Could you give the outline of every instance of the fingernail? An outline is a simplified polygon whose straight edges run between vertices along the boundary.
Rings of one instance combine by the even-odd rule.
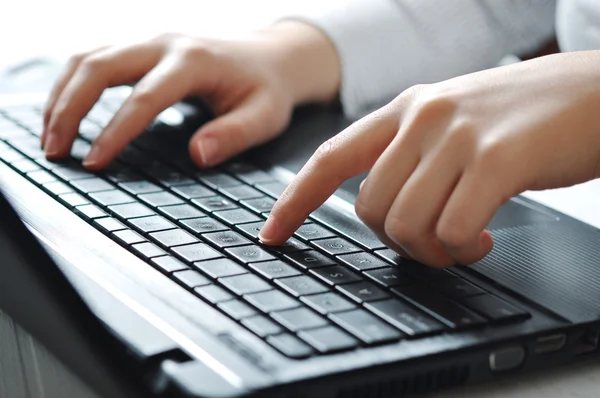
[[[201,139],[198,145],[201,159],[203,165],[207,166],[213,164],[215,156],[217,155],[218,149],[218,141],[214,138],[205,138]]]
[[[259,233],[259,240],[264,243],[268,243],[273,240],[276,236],[278,228],[277,221],[272,215],[269,215],[264,225]]]
[[[83,161],[82,164],[85,168],[92,167],[98,163],[101,154],[101,150],[99,146],[97,145],[93,145],[90,151]]]
[[[60,136],[57,135],[51,132],[49,132],[46,138],[45,143],[45,151],[46,157],[50,158],[55,157],[59,154],[60,150]]]

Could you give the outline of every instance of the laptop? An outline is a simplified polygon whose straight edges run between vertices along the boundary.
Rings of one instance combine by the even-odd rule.
[[[514,197],[499,210],[489,226],[497,246],[484,260],[470,266],[433,269],[401,257],[378,241],[353,213],[352,201],[358,191],[341,191],[318,209],[285,245],[273,248],[260,245],[256,235],[275,201],[293,176],[289,154],[301,151],[302,130],[338,132],[347,121],[328,110],[303,110],[297,114],[291,130],[276,141],[213,169],[199,170],[187,157],[187,141],[194,130],[211,116],[199,101],[182,102],[166,110],[104,171],[91,175],[79,163],[129,92],[127,88],[109,89],[83,121],[69,160],[48,162],[39,146],[43,96],[13,95],[0,101],[0,306],[102,396],[207,397],[283,396],[296,397],[391,397],[415,395],[599,357],[600,353],[600,230],[522,197]]]

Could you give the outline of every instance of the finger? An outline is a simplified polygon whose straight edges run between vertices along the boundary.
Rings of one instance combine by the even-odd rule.
[[[181,63],[177,57],[171,55],[162,61],[136,84],[132,92],[99,137],[95,140],[89,153],[83,162],[84,167],[94,171],[105,167],[135,138],[154,120],[159,113],[191,93],[194,89],[191,83],[191,72],[186,64]]]
[[[399,116],[399,112],[393,107],[388,105],[358,121],[333,138],[322,144],[281,196],[275,205],[260,233],[260,238],[264,243],[276,245],[285,242],[310,214],[331,196],[344,180],[368,170],[375,162],[396,134]]]
[[[76,137],[81,119],[86,115],[101,95],[105,88],[129,83],[138,79],[146,73],[161,59],[161,47],[153,43],[143,43],[123,48],[112,48],[90,55],[82,61],[60,94],[53,107],[45,139],[46,156],[50,158],[61,158],[67,156],[73,141]]]
[[[201,127],[192,138],[190,142],[190,154],[195,163],[204,167],[213,166],[243,151],[267,141],[284,128],[289,119],[289,115],[276,112],[276,106],[272,97],[267,92],[257,92],[249,97],[234,109]]]

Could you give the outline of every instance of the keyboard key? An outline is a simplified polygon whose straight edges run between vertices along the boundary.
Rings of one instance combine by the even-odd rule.
[[[311,269],[320,267],[324,267],[337,264],[335,262],[324,255],[313,250],[308,251],[296,252],[285,255],[285,257],[290,260],[295,264],[304,269]]]
[[[26,157],[17,151],[12,149],[8,149],[0,153],[0,158],[1,158],[6,162],[10,163],[18,161],[24,160],[27,158]]]
[[[245,303],[241,301],[237,300],[233,300],[218,304],[218,307],[224,312],[233,318],[238,320],[256,315],[257,311]]]
[[[355,336],[367,344],[375,344],[397,340],[405,336],[400,332],[361,308],[356,310],[333,314],[329,318],[341,327]]]
[[[238,201],[246,199],[260,198],[265,196],[261,192],[247,185],[239,185],[235,186],[227,187],[219,189],[220,192],[232,199]]]
[[[222,257],[222,255],[218,252],[207,245],[202,243],[193,244],[184,246],[179,246],[171,249],[185,260],[189,262],[202,261]]]
[[[172,219],[177,220],[187,219],[192,218],[197,218],[205,216],[205,214],[199,210],[187,204],[180,204],[182,205],[167,206],[163,207],[159,207],[158,210]]]
[[[202,185],[197,183],[193,183],[195,184],[177,186],[172,188],[173,192],[174,192],[187,199],[193,199],[207,197],[215,195],[214,191],[213,191]]]
[[[235,209],[239,207],[228,199],[221,196],[213,196],[211,197],[206,197],[192,200],[192,202],[207,212],[219,211],[224,210]]]
[[[311,355],[314,351],[309,346],[294,336],[287,334],[280,334],[275,336],[271,336],[267,338],[267,342],[282,353],[288,357],[298,359],[307,357]]]
[[[144,242],[147,240],[139,234],[131,230],[127,229],[128,230],[124,230],[118,231],[113,233],[114,237],[123,244],[127,245]]]
[[[107,233],[127,229],[127,227],[115,218],[109,217],[105,217],[94,220],[94,224],[101,230]]]
[[[320,283],[309,277],[310,276],[302,275],[301,276],[289,277],[288,278],[276,279],[275,283],[296,297],[326,292],[330,290]]]
[[[76,213],[77,213],[87,219],[91,220],[103,217],[105,217],[108,215],[106,213],[96,206],[91,204],[86,204],[88,205],[84,205],[76,207]]]
[[[305,241],[309,241],[317,239],[332,238],[336,237],[334,233],[316,224],[304,224],[298,228],[295,234],[303,240]]]
[[[131,245],[132,249],[140,254],[144,257],[148,259],[155,257],[166,255],[167,253],[156,245],[149,242],[142,243]]]
[[[70,182],[75,188],[84,193],[89,193],[96,192],[113,190],[115,188],[111,184],[99,178],[95,177],[96,178],[81,179]]]
[[[503,300],[491,295],[488,294],[482,295],[471,297],[461,301],[465,306],[493,321],[509,321],[528,318],[529,314],[525,311]]]
[[[269,197],[260,197],[262,198],[250,199],[241,201],[241,204],[247,207],[256,213],[267,213],[271,211],[275,203],[275,200]]]
[[[39,184],[42,184],[54,181],[56,181],[56,178],[52,175],[46,171],[42,170],[36,170],[38,171],[34,171],[27,173],[27,176],[35,182]]]
[[[134,181],[122,182],[118,184],[125,190],[134,195],[150,193],[155,192],[161,192],[162,188],[148,181],[142,180],[138,180]]]
[[[87,179],[94,176],[89,172],[82,168],[78,165],[71,166],[57,167],[52,169],[53,173],[57,175],[60,178],[67,181],[72,181],[82,179]]]
[[[212,260],[197,262],[193,264],[195,268],[203,272],[213,278],[218,278],[237,275],[246,274],[247,270],[238,264],[231,260],[226,258],[220,258]]]
[[[271,182],[267,182],[256,184],[255,187],[270,196],[275,198],[279,198],[286,188],[288,186],[278,181],[273,181]]]
[[[124,219],[129,219],[156,215],[150,208],[138,203],[132,203],[130,204],[122,204],[110,206],[109,205],[108,209],[120,217]]]
[[[211,284],[211,282],[209,279],[197,272],[192,270],[186,270],[182,271],[173,272],[173,276],[178,280],[187,286],[193,288]]]
[[[285,327],[294,332],[305,329],[309,329],[327,325],[327,320],[309,309],[304,307],[289,310],[274,312],[269,315],[274,319]]]
[[[244,296],[244,299],[265,313],[295,308],[300,306],[299,302],[282,292],[275,290],[270,290],[268,291],[251,294]]]
[[[181,229],[175,229],[171,230],[150,233],[150,237],[159,243],[163,246],[169,248],[177,246],[185,245],[193,243],[199,243],[199,240],[187,232]]]
[[[235,176],[248,184],[252,185],[256,183],[273,181],[274,179],[271,175],[247,163],[239,162],[234,162],[224,166],[227,171],[235,175]]]
[[[135,228],[143,233],[147,233],[165,230],[174,229],[177,227],[172,223],[163,217],[161,216],[155,215],[153,216],[145,217],[129,220],[129,223],[133,225]]]
[[[239,234],[233,231],[223,231],[219,232],[204,234],[203,237],[204,238],[215,245],[220,248],[225,248],[250,244],[250,241]]]
[[[223,285],[236,294],[242,295],[264,291],[271,290],[271,286],[266,282],[257,276],[249,274],[227,277],[219,279],[219,280]]]
[[[453,328],[458,328],[485,324],[486,320],[480,316],[439,294],[413,287],[413,288],[404,288],[392,289],[395,293],[400,295],[402,298]]]
[[[115,183],[135,182],[142,183],[147,183],[153,185],[147,181],[140,174],[125,166],[118,161],[114,160],[109,166],[102,171],[103,175],[107,177],[106,178]],[[123,184],[118,184],[122,187],[126,186]],[[158,191],[161,188],[156,187]],[[136,194],[135,191],[131,193]]]
[[[152,259],[152,263],[165,272],[170,273],[178,271],[187,270],[190,268],[182,262],[175,258],[171,256],[164,256]]]
[[[235,227],[235,228],[254,241],[258,241],[258,236],[261,229],[265,222],[263,221],[259,221],[261,222],[256,222],[244,224],[240,224],[236,226]]]
[[[412,261],[405,261],[403,265],[402,269],[407,275],[414,279],[419,279],[427,283],[455,279],[458,277],[444,269],[439,269],[427,266],[416,262],[411,260]]]
[[[328,326],[314,330],[300,332],[298,336],[321,353],[327,353],[355,348],[358,344],[358,341],[348,334],[337,328],[332,326]]]
[[[276,261],[271,261],[256,263],[249,264],[249,267],[262,275],[266,278],[271,279],[275,279],[285,277],[300,275],[301,273],[297,270],[291,266],[279,260],[274,260]]]
[[[207,185],[212,188],[219,188],[230,187],[238,185],[242,185],[240,181],[226,174],[222,173],[210,173],[212,174],[198,176],[200,180]]]
[[[85,198],[79,194],[75,193],[68,193],[66,194],[62,194],[58,196],[59,200],[64,203],[68,206],[73,207],[82,205],[89,204],[89,201]]]
[[[58,181],[53,181],[55,182],[51,182],[44,184],[43,183],[43,188],[55,195],[57,195],[74,192],[73,191],[73,189],[69,186],[63,183]]]
[[[381,268],[385,267],[389,267],[389,264],[382,260],[370,254],[363,252],[348,254],[338,256],[338,259],[342,261],[342,262],[359,271],[366,270]]]
[[[375,253],[393,264],[399,265],[403,264],[407,260],[400,255],[396,252],[391,249],[385,249],[381,250],[376,250]]]
[[[230,248],[227,248],[226,251],[240,261],[246,264],[256,262],[275,260],[273,256],[261,248],[255,245],[250,245],[246,246],[242,246]]]
[[[216,304],[224,301],[231,300],[234,296],[221,287],[213,285],[208,285],[210,286],[205,286],[194,289],[195,293],[197,294],[212,304]]]
[[[456,299],[460,299],[464,298],[478,295],[485,294],[485,291],[463,279],[457,278],[441,282],[435,285],[441,292],[449,297]]]
[[[200,218],[184,220],[181,222],[192,231],[199,234],[203,234],[207,233],[221,231],[225,231],[229,228],[219,222],[215,220],[210,218],[204,217],[205,218]]]
[[[183,203],[183,200],[176,196],[168,192],[158,192],[154,193],[143,194],[138,196],[141,200],[153,207],[166,206],[179,204]]]
[[[93,193],[89,195],[94,201],[105,207],[118,204],[132,203],[136,200],[131,196],[121,191],[115,190],[106,191]]]
[[[390,296],[387,292],[371,283],[366,281],[361,282],[349,284],[338,286],[337,289],[345,295],[355,301],[359,303],[374,301],[389,298]]]
[[[357,275],[353,272],[342,266],[331,266],[333,267],[328,267],[312,269],[311,268],[310,273],[316,276],[324,282],[332,286],[361,281],[362,279]]]
[[[356,308],[356,305],[338,295],[340,294],[330,292],[302,297],[301,300],[302,301],[317,311],[325,315],[330,313],[344,311]]]
[[[271,320],[262,315],[258,315],[242,320],[242,324],[260,337],[264,338],[266,336],[280,333],[284,330],[280,326]]]
[[[38,137],[34,137],[27,133],[28,135],[20,138],[14,137],[10,137],[8,140],[12,146],[18,150],[31,158],[40,158],[45,157],[44,151],[41,148],[40,141]]]
[[[411,336],[417,336],[437,332],[444,329],[444,326],[439,322],[408,304],[394,299],[389,300],[373,302],[365,304],[366,308],[401,330],[405,333]]]
[[[278,253],[285,254],[301,251],[305,251],[310,250],[310,247],[298,240],[299,239],[291,238],[283,244],[275,247],[270,247],[270,249]]]
[[[40,170],[41,168],[38,164],[32,161],[27,159],[23,159],[12,163],[11,162],[12,166],[22,173],[26,173],[31,171]]]
[[[163,185],[169,187],[193,184],[194,180],[186,176],[180,172],[171,168],[161,165],[161,167],[152,169],[145,172],[149,175],[154,179],[158,181]]]
[[[258,221],[262,221],[262,219],[249,211],[244,209],[231,209],[233,210],[219,211],[213,213],[216,217],[225,222],[232,225],[236,225],[240,224],[257,222]]]
[[[81,161],[88,155],[91,149],[91,145],[83,139],[77,138],[73,143],[70,154],[71,158],[76,160]]]
[[[396,286],[412,284],[416,283],[415,280],[406,275],[402,268],[398,267],[390,267],[386,268],[367,271],[364,274],[379,284],[385,287],[392,287]]]
[[[345,240],[341,238],[331,238],[329,239],[315,240],[311,242],[312,245],[324,251],[330,255],[336,255],[352,253],[362,251],[358,247]]]

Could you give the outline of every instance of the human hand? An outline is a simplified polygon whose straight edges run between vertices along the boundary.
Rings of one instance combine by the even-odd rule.
[[[85,167],[95,170],[105,167],[120,153],[127,144],[140,134],[161,111],[187,96],[203,96],[218,117],[200,128],[191,139],[189,148],[192,159],[200,166],[213,166],[245,150],[271,139],[283,130],[288,123],[294,106],[302,102],[330,100],[336,96],[340,71],[335,50],[323,34],[311,26],[295,22],[282,22],[241,40],[222,40],[198,38],[175,34],[167,34],[145,42],[123,47],[110,47],[75,56],[71,59],[53,88],[46,104],[42,144],[49,159],[66,158],[77,135],[80,122],[98,99],[105,88],[126,84],[138,81],[128,99],[94,143],[89,154],[83,163]]]
[[[414,87],[404,92],[386,106],[358,121],[320,147],[281,196],[261,232],[261,241],[275,246],[287,240],[311,212],[324,202],[344,180],[370,169],[356,200],[355,212],[377,235],[382,241],[400,253],[435,267],[474,263],[483,257],[493,248],[492,236],[485,229],[498,208],[513,196],[527,190],[537,190],[569,186],[599,177],[600,170],[600,51],[555,55],[460,77],[435,84]]]

